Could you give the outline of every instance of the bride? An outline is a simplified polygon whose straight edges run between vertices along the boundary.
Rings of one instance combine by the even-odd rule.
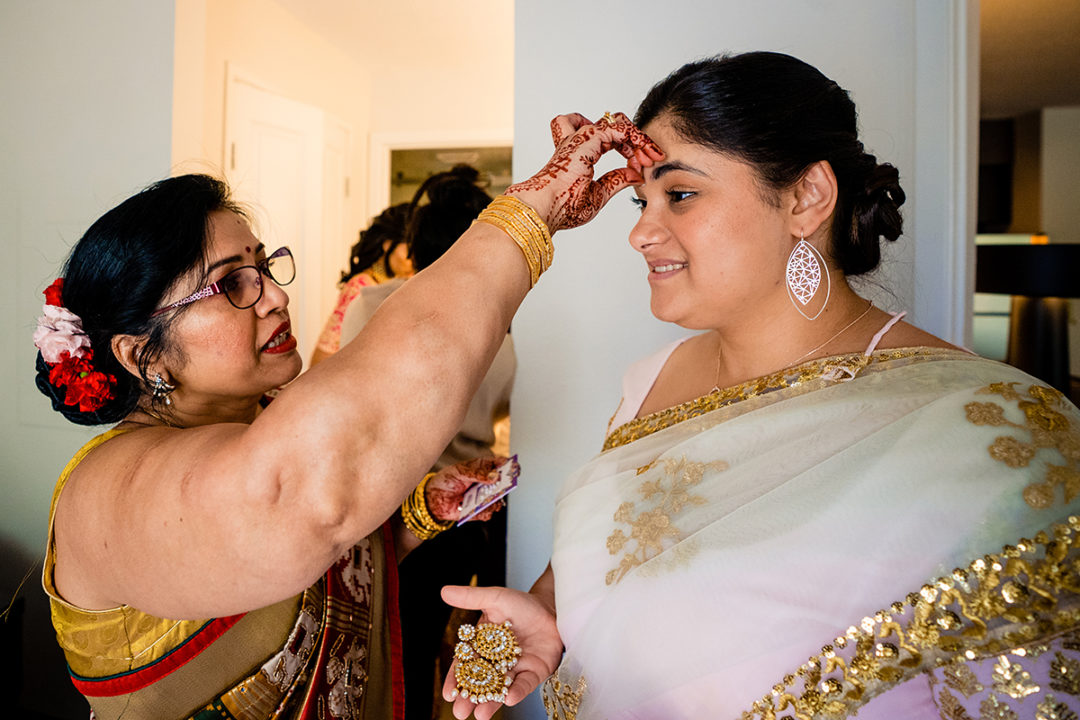
[[[666,153],[635,188],[641,215],[629,238],[647,264],[653,314],[695,332],[631,366],[601,454],[567,479],[558,497],[551,565],[528,594],[503,588],[445,588],[443,597],[453,605],[483,610],[491,622],[513,621],[524,649],[506,698],[513,705],[544,681],[544,705],[554,718],[840,718],[965,718],[1074,717],[1080,705],[1080,579],[1075,568],[1080,520],[1080,412],[1058,392],[1011,367],[977,357],[880,310],[850,287],[847,280],[879,265],[881,240],[895,241],[902,232],[900,173],[866,153],[857,135],[855,106],[845,91],[808,64],[786,55],[758,52],[690,62],[651,89],[634,120]],[[489,718],[498,704],[456,699],[455,716]]]

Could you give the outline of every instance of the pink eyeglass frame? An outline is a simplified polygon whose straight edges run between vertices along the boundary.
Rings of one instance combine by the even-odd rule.
[[[209,285],[182,299],[154,311],[150,317],[155,317],[170,310],[207,298],[220,294],[225,294],[230,303],[238,309],[245,309],[253,306],[261,300],[263,292],[262,283],[262,275],[270,277],[279,286],[289,285],[295,278],[295,259],[287,246],[283,246],[267,257],[251,265],[241,266],[233,269],[220,280]],[[254,303],[243,308],[238,307],[227,294],[222,285],[223,280],[236,272],[250,267],[257,271],[260,292]],[[269,262],[273,259],[286,256],[293,257],[294,265],[294,277],[283,283],[278,283],[269,270]]]

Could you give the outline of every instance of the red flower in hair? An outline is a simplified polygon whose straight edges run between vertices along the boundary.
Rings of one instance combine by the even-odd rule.
[[[67,387],[63,403],[72,406],[78,405],[80,412],[90,412],[98,410],[109,400],[115,397],[112,390],[116,383],[116,377],[92,369],[92,351],[88,349],[83,357],[74,357],[65,351],[60,354],[60,361],[51,367],[49,374],[49,382],[57,387]]]
[[[63,278],[57,278],[52,284],[43,291],[46,298],[46,304],[61,307],[63,307],[62,294]]]
[[[69,384],[64,400],[65,404],[73,406],[77,404],[81,412],[92,412],[98,410],[112,397],[112,386],[116,383],[114,378],[98,371],[92,371],[79,377],[74,383]]]

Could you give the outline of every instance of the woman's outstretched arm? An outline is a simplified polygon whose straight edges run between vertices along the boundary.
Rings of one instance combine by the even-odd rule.
[[[478,222],[438,260],[388,299],[357,338],[294,382],[250,425],[220,423],[182,430],[159,428],[141,430],[116,438],[89,455],[72,475],[56,512],[57,586],[69,600],[91,609],[127,604],[162,617],[195,618],[230,615],[287,598],[311,584],[343,551],[385,522],[451,439],[530,284],[529,267],[519,247],[499,228]],[[627,119],[592,124],[580,116],[562,116],[552,123],[558,147],[551,161],[535,176],[507,191],[536,210],[552,232],[589,221],[614,193],[640,180],[640,168],[662,155]],[[610,147],[629,157],[628,165],[594,180],[592,166]]]

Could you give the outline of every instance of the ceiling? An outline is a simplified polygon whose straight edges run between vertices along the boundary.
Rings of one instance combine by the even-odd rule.
[[[1080,0],[982,0],[980,6],[980,75],[981,115],[984,119],[1013,117],[1035,111],[1042,107],[1080,105]]]
[[[1015,117],[1047,106],[1080,105],[1080,0],[980,0],[980,70],[981,114],[984,118]],[[276,0],[304,23],[365,65],[399,61],[421,50],[438,56],[447,43],[468,35],[471,18],[503,0],[439,0],[397,0],[393,4],[369,0]]]

